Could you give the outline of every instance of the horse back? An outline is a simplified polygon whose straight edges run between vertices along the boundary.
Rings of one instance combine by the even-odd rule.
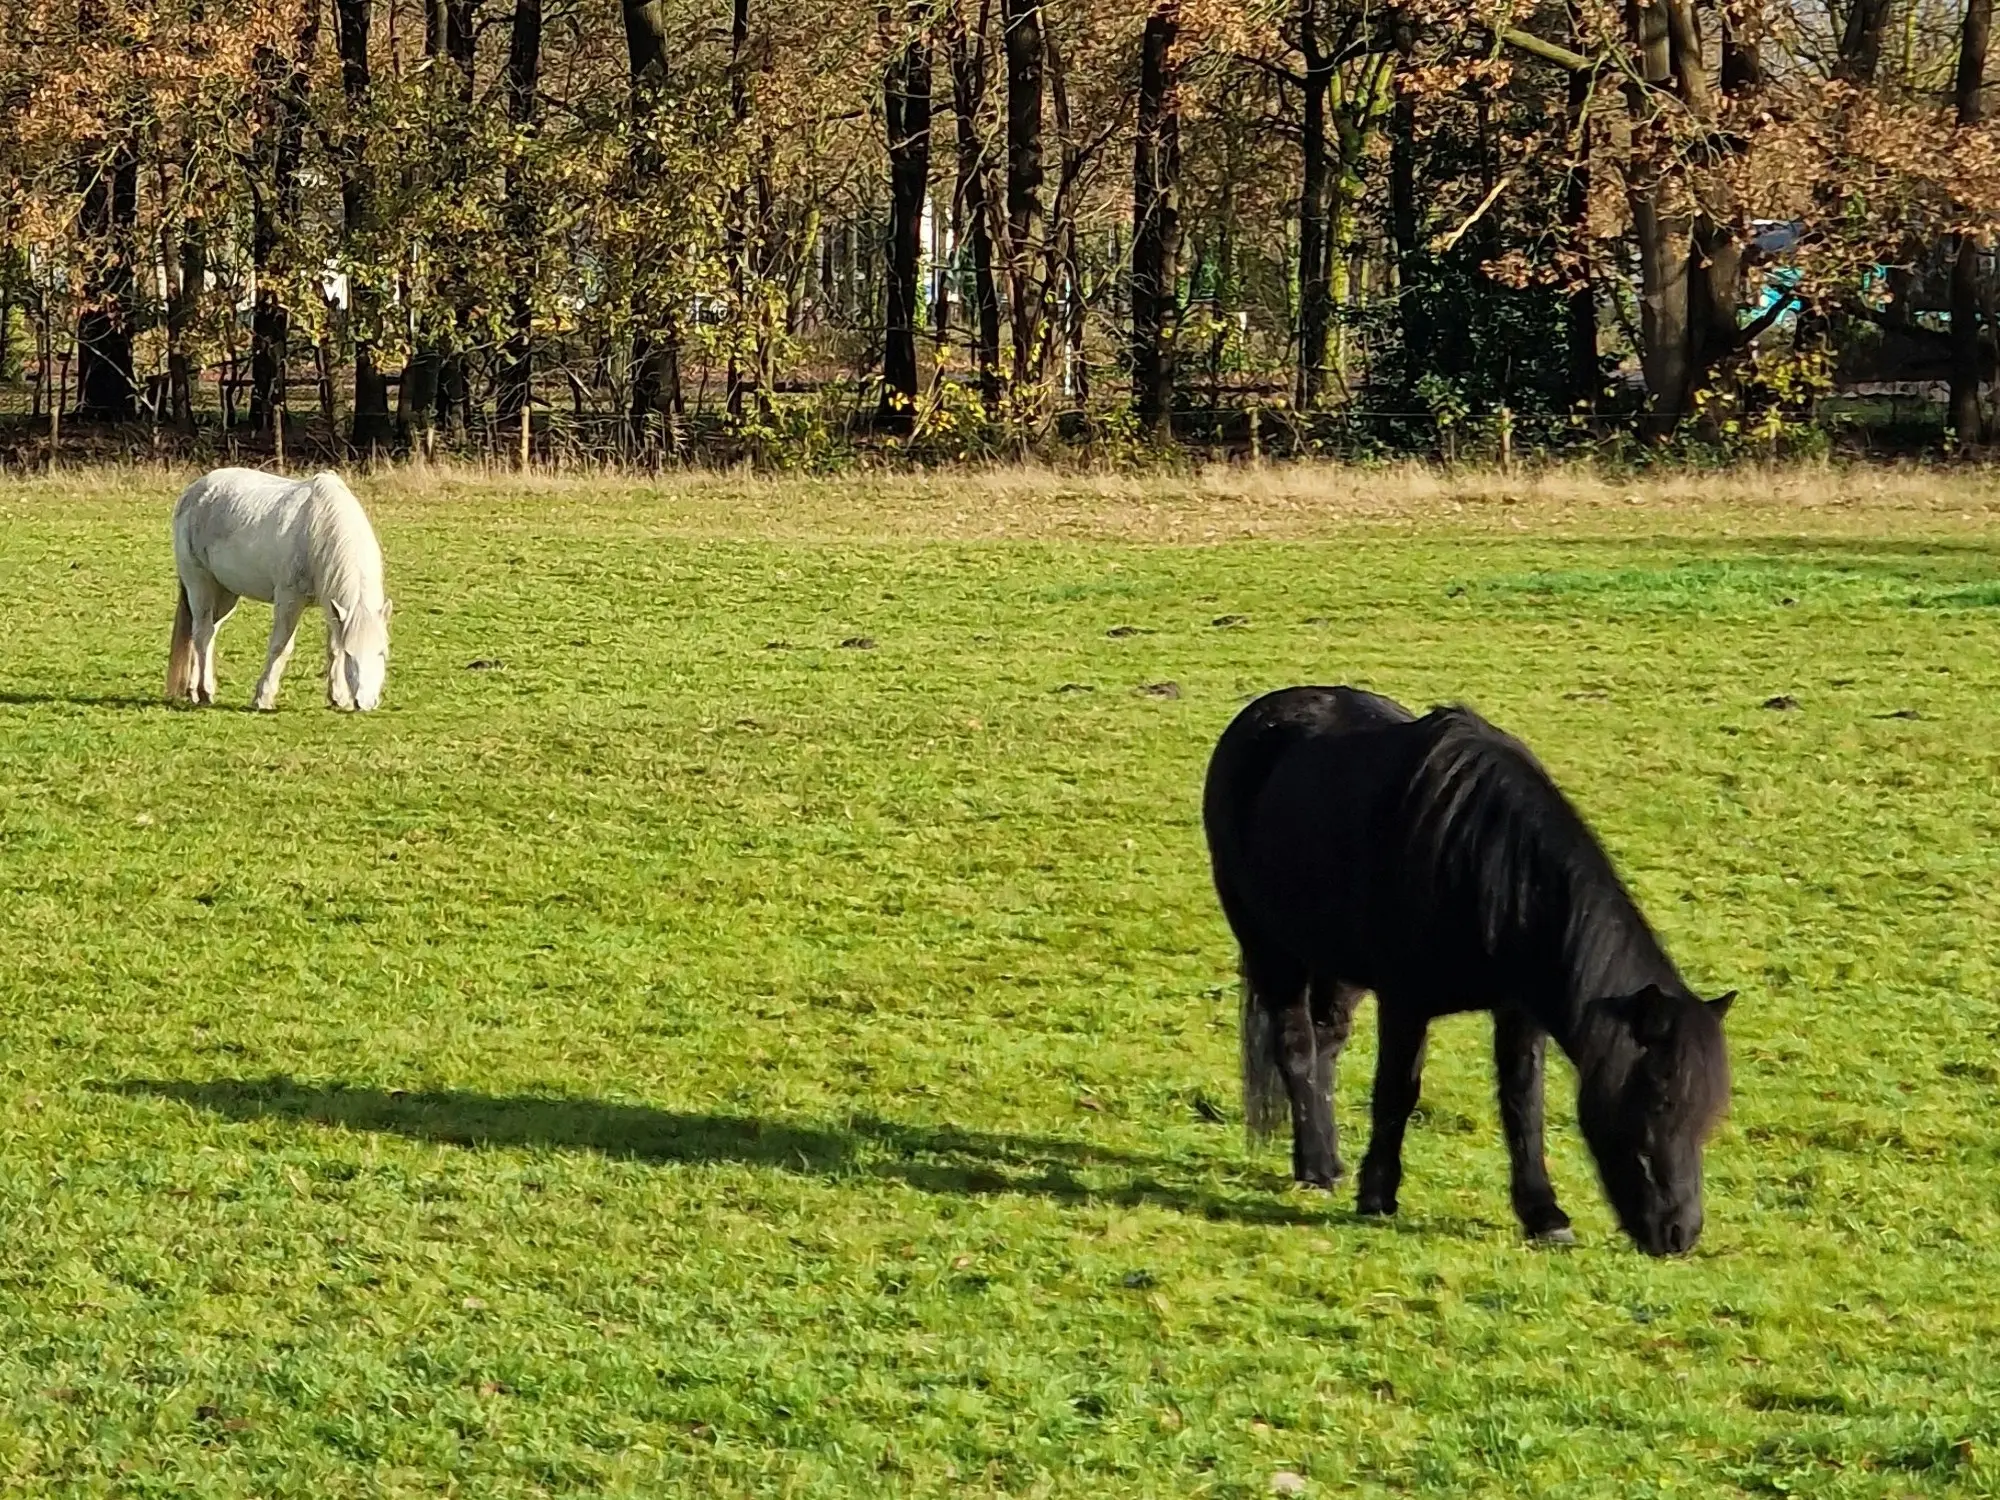
[[[269,601],[280,588],[304,588],[308,581],[308,486],[280,476],[243,468],[222,468],[205,474],[186,487],[176,502],[172,520],[176,554],[184,570],[190,564],[214,576],[223,586],[240,596]]]
[[[227,538],[282,531],[297,522],[310,495],[306,485],[283,477],[245,468],[224,468],[209,472],[189,484],[177,499],[173,514],[175,534],[202,547]]]
[[[1465,709],[1445,708],[1418,719],[1390,701],[1340,689],[1295,689],[1252,704],[1224,734],[1211,769],[1207,817],[1218,890],[1239,941],[1279,951],[1309,972],[1381,991],[1385,986],[1434,1012],[1489,1006],[1504,994],[1582,983],[1678,985],[1678,978],[1594,837],[1527,748]]]
[[[1315,929],[1324,935],[1356,925],[1367,902],[1368,873],[1364,856],[1389,799],[1411,760],[1410,726],[1420,721],[1392,699],[1351,687],[1303,686],[1267,694],[1246,707],[1225,731],[1212,758],[1204,796],[1204,819],[1218,895],[1240,939],[1299,946],[1286,938],[1294,929]]]

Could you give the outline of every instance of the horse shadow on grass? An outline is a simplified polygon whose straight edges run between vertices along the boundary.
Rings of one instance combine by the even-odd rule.
[[[81,693],[52,691],[0,690],[0,707],[63,707],[79,709],[103,709],[127,712],[152,712],[160,714],[227,713],[249,715],[259,713],[247,702],[221,702],[201,706],[167,701],[163,696],[149,696],[139,693]]]
[[[0,706],[15,707],[33,707],[56,706],[97,709],[168,711],[169,706],[161,697],[130,693],[70,693],[49,691],[0,690]]]
[[[1259,1185],[1237,1192],[1167,1180],[1187,1170],[1166,1157],[1110,1149],[1080,1141],[897,1122],[857,1113],[838,1124],[677,1111],[559,1096],[498,1096],[462,1091],[409,1091],[309,1084],[279,1074],[265,1079],[131,1080],[104,1087],[125,1096],[173,1099],[229,1119],[303,1122],[476,1149],[513,1148],[568,1150],[657,1164],[739,1164],[830,1180],[877,1180],[931,1193],[978,1197],[1018,1193],[1063,1202],[1160,1207],[1217,1221],[1256,1225],[1332,1227],[1355,1217],[1331,1205],[1308,1207]],[[1123,1181],[1093,1186],[1077,1174],[1113,1169]]]

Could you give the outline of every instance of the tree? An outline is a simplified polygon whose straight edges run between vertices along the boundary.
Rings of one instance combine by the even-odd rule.
[[[748,400],[761,394],[761,349],[746,365],[743,348],[745,324],[756,320],[750,317],[751,290],[749,185],[740,178],[730,188],[726,235],[733,308],[738,325],[737,337],[730,342],[726,380],[726,406],[732,420],[742,421]],[[733,0],[729,73],[730,114],[740,150],[751,110],[748,76],[749,65],[750,0]],[[761,328],[751,336],[761,346]]]
[[[427,0],[427,52],[447,64],[438,73],[445,132],[441,152],[445,182],[469,164],[475,84],[478,0]],[[447,247],[447,266],[440,291],[452,318],[449,328],[440,330],[436,352],[436,416],[447,425],[466,423],[470,398],[467,345],[469,340],[474,293],[469,283],[473,253],[462,243]],[[427,422],[430,415],[419,398],[409,403],[418,420]]]
[[[343,248],[348,284],[348,314],[354,362],[354,406],[351,434],[356,446],[370,448],[390,441],[392,428],[386,381],[376,362],[383,302],[374,283],[376,272],[370,241],[376,232],[376,187],[369,152],[369,138],[372,79],[370,52],[370,6],[367,0],[333,0],[346,117],[340,124],[335,151],[341,191]]]
[[[633,178],[640,191],[658,190],[665,168],[665,154],[658,138],[670,76],[670,66],[663,0],[622,0],[628,54],[632,135],[631,164]],[[631,416],[636,431],[643,439],[655,415],[663,419],[671,443],[677,443],[683,409],[679,360],[681,327],[673,308],[661,297],[658,280],[635,285],[632,342]]]
[[[1044,85],[1046,61],[1041,0],[1001,0],[1006,74],[1007,169],[1004,249],[1013,340],[1013,382],[1018,400],[1039,384],[1046,368],[1046,282],[1042,274],[1045,250],[1042,200]]]
[[[1598,343],[1597,296],[1587,251],[1591,184],[1590,153],[1590,106],[1598,70],[1573,67],[1565,71],[1565,123],[1570,153],[1563,202],[1563,224],[1572,261],[1568,297],[1569,398],[1573,408],[1590,409],[1596,405],[1604,380]],[[1571,8],[1572,40],[1588,46],[1573,4]]]
[[[320,22],[319,0],[306,0],[289,54],[269,45],[258,48],[256,71],[258,91],[254,146],[249,165],[252,216],[251,257],[256,286],[252,332],[251,423],[260,429],[282,419],[292,316],[286,298],[292,243],[299,234],[303,187],[300,179],[311,100],[309,91]]]
[[[1179,0],[1158,0],[1147,20],[1142,43],[1133,182],[1132,283],[1132,368],[1134,407],[1142,428],[1159,437],[1170,432],[1175,371],[1180,239],[1180,123],[1175,50],[1179,37]]]
[[[1834,71],[1835,79],[1851,84],[1868,85],[1874,82],[1880,59],[1882,40],[1892,8],[1891,0],[1853,0],[1847,10]]]
[[[1981,246],[1980,237],[1969,230],[1958,233],[1952,259],[1949,299],[1951,345],[1949,411],[1953,433],[1961,445],[1974,444],[1984,435],[1979,393],[1981,371],[1979,258]],[[1992,17],[1992,0],[1967,0],[1955,80],[1955,119],[1961,131],[1976,128],[1984,118],[1985,71]]]
[[[1320,44],[1317,0],[1300,0],[1297,20],[1299,49],[1303,64],[1303,117],[1298,252],[1299,313],[1299,352],[1296,401],[1302,411],[1317,406],[1324,385],[1330,310],[1327,267],[1329,196],[1329,155],[1327,145],[1327,106],[1334,75],[1334,58]],[[1405,147],[1399,160],[1407,173],[1412,143],[1397,135]],[[1400,255],[1407,256],[1410,246],[1399,237]],[[1397,116],[1405,128],[1415,117]],[[1408,96],[1407,110],[1414,111],[1414,95]],[[1407,227],[1407,213],[1396,221]]]
[[[1600,407],[1602,369],[1637,357],[1652,434],[1769,432],[1776,396],[1840,376],[1952,380],[1954,430],[1979,435],[1979,384],[1995,363],[1989,245],[2000,224],[2000,131],[1983,106],[1989,0],[1950,9],[1858,0],[1827,13],[1748,0],[1528,0],[1500,10],[1409,0],[1387,9],[1346,0],[876,0],[621,0],[619,7],[512,0],[40,0],[0,12],[0,250],[7,350],[35,380],[35,410],[81,386],[86,414],[202,420],[203,367],[248,357],[252,423],[267,432],[308,335],[329,423],[336,381],[354,383],[353,437],[373,449],[442,418],[447,443],[473,413],[512,418],[560,379],[580,421],[557,442],[744,446],[742,417],[774,413],[751,452],[791,425],[873,427],[887,392],[891,428],[919,389],[921,270],[929,266],[940,379],[964,350],[986,412],[1028,442],[1059,441],[1102,405],[1091,372],[1129,367],[1133,406],[1151,431],[1227,429],[1189,409],[1285,395],[1307,409],[1296,430],[1329,436],[1328,407],[1357,401],[1390,439],[1422,444],[1459,419]],[[933,195],[931,133],[950,109],[948,166]],[[400,433],[390,421],[390,365],[401,365]],[[1796,305],[1798,332],[1771,336]]]
[[[994,264],[993,197],[990,166],[980,118],[988,81],[987,43],[991,0],[980,0],[976,23],[970,30],[964,24],[959,0],[955,0],[947,14],[956,140],[956,180],[953,205],[954,238],[958,243],[970,242],[972,254],[975,357],[981,401],[989,415],[998,411],[1000,396],[1001,313]]]
[[[133,328],[139,161],[134,133],[122,107],[114,104],[79,145],[77,168],[81,201],[78,226],[84,271],[82,307],[77,328],[79,367],[79,418],[127,421],[136,415],[136,384],[133,347]],[[87,46],[114,45],[102,0],[79,0],[77,31]]]
[[[531,404],[534,372],[534,323],[535,285],[539,263],[539,221],[527,161],[540,121],[539,81],[543,23],[542,0],[515,0],[507,68],[507,119],[510,131],[505,173],[505,224],[509,253],[509,330],[499,382],[498,409],[500,416],[516,418]]]
[[[883,362],[883,385],[878,420],[888,431],[910,431],[918,392],[916,339],[921,227],[929,176],[932,65],[924,2],[919,0],[908,8],[904,40],[893,52],[885,74],[884,103],[891,176],[891,198],[887,258],[888,280]]]

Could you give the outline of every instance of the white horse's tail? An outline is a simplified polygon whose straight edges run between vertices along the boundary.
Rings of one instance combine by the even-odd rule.
[[[193,636],[193,619],[185,584],[177,579],[176,587],[177,601],[172,633],[166,684],[166,696],[169,701],[189,701],[195,697],[198,665]]]

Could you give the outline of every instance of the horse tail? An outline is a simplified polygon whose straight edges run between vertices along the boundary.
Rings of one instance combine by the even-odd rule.
[[[1269,1139],[1289,1118],[1289,1098],[1280,1067],[1281,1040],[1274,1010],[1255,990],[1246,965],[1242,968],[1240,991],[1240,1057],[1245,1129],[1254,1142]]]
[[[166,696],[169,701],[190,701],[195,695],[198,666],[193,637],[193,619],[185,582],[176,579],[177,600],[171,640],[166,683]]]
[[[1245,837],[1256,797],[1286,751],[1302,737],[1299,727],[1284,711],[1295,698],[1314,708],[1328,689],[1296,689],[1287,694],[1271,694],[1244,709],[1223,733],[1212,758],[1204,789],[1203,818],[1218,899],[1239,945],[1240,1009],[1240,1066],[1245,1128],[1253,1142],[1267,1139],[1290,1120],[1290,1101],[1280,1067],[1282,1040],[1272,997],[1260,993],[1253,978],[1250,948],[1269,946],[1258,933],[1254,904],[1241,896],[1241,883],[1246,864]]]

